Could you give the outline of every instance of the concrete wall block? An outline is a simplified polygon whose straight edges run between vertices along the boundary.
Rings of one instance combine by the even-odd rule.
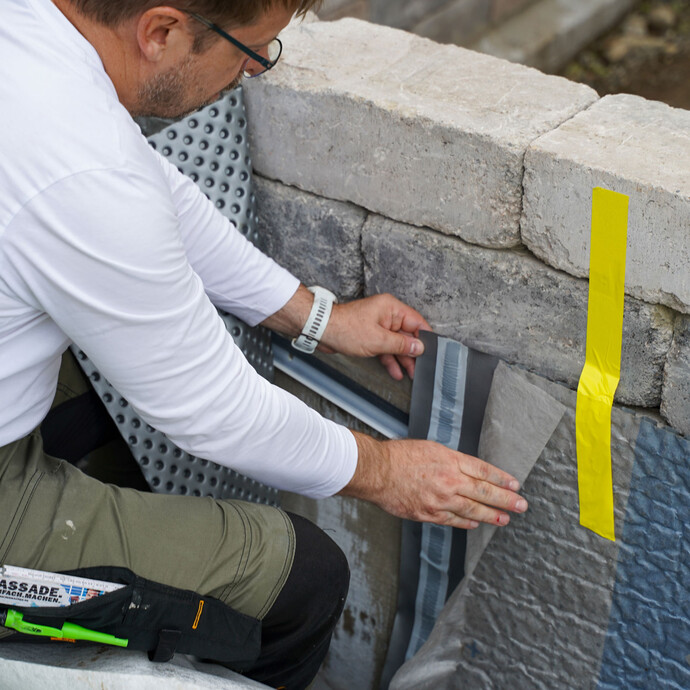
[[[589,109],[533,143],[525,158],[525,196],[521,227],[523,240],[534,253],[548,263],[577,276],[588,276],[591,217],[591,189],[597,185],[630,195],[626,280],[626,292],[645,301],[664,304],[690,314],[690,154],[690,112],[629,95],[606,96]]]
[[[512,246],[518,244],[524,152],[532,142],[598,99],[593,89],[453,46],[443,46],[404,32],[351,19],[336,22],[320,22],[284,31],[285,57],[276,68],[260,79],[245,82],[245,93],[251,128],[254,168],[261,174],[327,197],[349,201],[397,220],[431,227],[484,246]]]
[[[519,364],[552,380],[562,381],[575,389],[584,363],[587,313],[587,283],[546,266],[524,251],[480,249],[453,238],[408,226],[377,216],[371,216],[363,228],[362,249],[364,254],[366,294],[389,291],[421,311],[439,333],[457,338],[469,345]],[[615,400],[625,404],[656,407],[660,404],[664,362],[673,336],[673,311],[627,298],[625,307],[622,376]]]
[[[687,436],[690,436],[690,317],[684,316],[679,316],[676,322],[674,337],[665,367],[661,406],[661,413],[669,424]]]
[[[365,211],[353,205],[320,197],[256,176],[254,180],[257,200],[257,226],[260,248],[296,275],[307,285],[319,284],[330,289],[342,299],[352,299],[361,293],[363,286],[363,268],[360,248],[362,227],[366,217]]]
[[[423,19],[411,29],[417,34],[431,38],[442,43],[453,43],[459,45],[465,44],[489,24],[491,5],[485,0],[455,0],[435,13],[427,13]]]

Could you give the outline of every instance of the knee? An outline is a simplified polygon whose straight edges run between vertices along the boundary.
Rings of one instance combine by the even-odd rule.
[[[304,628],[324,631],[333,627],[342,612],[349,587],[349,569],[346,557],[336,543],[319,528],[308,520],[297,515],[287,513],[294,526],[296,543],[293,564],[289,575],[272,608],[264,619],[264,627],[278,628],[284,631],[289,628]]]
[[[322,605],[329,601],[334,603],[338,602],[343,605],[348,592],[350,573],[346,556],[340,548],[325,532],[308,520],[300,516],[288,513],[294,526],[296,539],[295,554],[291,576],[301,581],[304,585],[304,591],[311,600],[320,599]]]

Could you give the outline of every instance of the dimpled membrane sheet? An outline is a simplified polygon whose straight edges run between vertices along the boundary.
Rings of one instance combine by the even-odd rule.
[[[227,218],[250,240],[257,241],[254,208],[255,199],[251,187],[251,163],[248,153],[246,115],[240,86],[223,99],[166,128],[149,138],[149,143],[198,184],[204,193]],[[223,498],[236,498],[274,505],[278,505],[278,491],[210,461],[192,456],[177,447],[162,433],[145,423],[122,396],[103,378],[84,352],[73,345],[72,349],[115,422],[153,490],[157,492]],[[258,373],[271,381],[273,374],[273,365],[270,335],[264,328],[251,328],[236,317],[220,312],[221,317],[235,342]]]
[[[247,140],[247,124],[241,86],[222,99],[148,138],[150,145],[168,159],[197,184],[223,215],[230,219],[242,233],[250,239],[256,241],[254,206],[255,200],[251,187],[251,165]]]

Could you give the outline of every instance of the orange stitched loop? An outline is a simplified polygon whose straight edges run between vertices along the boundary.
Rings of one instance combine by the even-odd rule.
[[[196,629],[198,625],[202,612],[204,604],[204,600],[203,599],[199,601],[199,604],[198,609],[195,620],[192,627],[194,629]]]

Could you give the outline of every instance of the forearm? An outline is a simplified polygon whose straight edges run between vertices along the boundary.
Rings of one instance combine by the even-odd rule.
[[[358,463],[354,474],[351,480],[338,494],[377,503],[380,496],[385,493],[386,486],[390,484],[391,474],[391,459],[385,444],[363,433],[351,431],[357,443],[358,455]]]
[[[302,329],[308,318],[314,299],[314,295],[301,283],[294,294],[282,308],[263,321],[262,324],[270,329],[290,337],[295,337],[301,333]]]

